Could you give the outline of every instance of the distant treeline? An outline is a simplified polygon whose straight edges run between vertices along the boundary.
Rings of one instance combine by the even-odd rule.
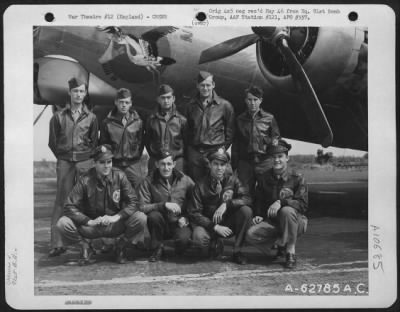
[[[347,156],[335,156],[329,157],[325,163],[337,167],[363,167],[368,165],[368,156],[366,153],[363,157]],[[49,177],[56,177],[56,162],[44,160],[38,161],[34,161],[34,177],[46,178]],[[309,165],[320,164],[318,160],[316,155],[290,155],[290,167],[296,167],[305,165]],[[147,155],[143,155],[142,159],[143,167],[146,167]]]
[[[325,159],[327,164],[330,164],[334,166],[368,166],[368,153],[361,157],[353,156],[335,156],[331,154]],[[292,163],[301,164],[316,164],[320,163],[318,160],[318,156],[314,155],[290,155],[290,159]]]

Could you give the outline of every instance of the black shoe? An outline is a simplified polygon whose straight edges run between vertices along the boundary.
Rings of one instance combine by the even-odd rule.
[[[233,254],[232,258],[233,262],[234,262],[238,264],[243,265],[247,264],[247,259],[245,255],[240,252],[237,252]]]
[[[79,261],[79,265],[83,266],[92,264],[96,262],[96,260],[91,257],[95,255],[95,254],[94,250],[89,246],[82,245],[81,252]]]
[[[150,255],[149,262],[156,262],[160,261],[164,253],[164,246],[161,244],[160,246],[156,248],[151,256]]]
[[[219,238],[211,240],[208,252],[208,256],[210,259],[214,259],[218,258],[222,254],[224,250],[224,246],[223,242],[221,238]]]
[[[48,256],[48,257],[52,257],[59,256],[64,253],[65,253],[67,249],[64,247],[55,247],[57,248],[53,248],[49,251]]]
[[[291,253],[287,253],[286,256],[286,258],[285,267],[289,269],[292,269],[296,268],[296,258],[295,254]]]
[[[115,261],[119,264],[123,264],[127,263],[128,259],[127,261],[125,250],[126,246],[126,241],[124,238],[120,238],[117,243],[116,245],[115,252]]]

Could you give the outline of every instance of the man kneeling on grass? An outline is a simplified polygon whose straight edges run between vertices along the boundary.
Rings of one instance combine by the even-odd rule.
[[[208,248],[209,258],[217,258],[223,251],[223,243],[222,238],[228,238],[235,235],[235,239],[233,255],[233,261],[240,264],[246,264],[246,257],[241,251],[246,232],[251,223],[252,211],[250,207],[251,201],[247,188],[242,186],[238,178],[226,169],[229,162],[229,156],[222,148],[217,151],[210,154],[208,157],[210,164],[210,173],[201,179],[195,186],[193,190],[192,199],[189,211],[189,216],[193,226],[193,244],[203,249]]]
[[[307,224],[307,219],[305,216],[308,204],[308,189],[304,178],[301,174],[294,172],[290,173],[287,164],[289,159],[288,152],[291,148],[290,144],[283,140],[279,140],[278,146],[270,146],[269,153],[273,159],[273,166],[274,167],[257,177],[257,183],[254,210],[253,226],[248,231],[246,239],[249,243],[258,245],[272,239],[277,245],[278,252],[277,257],[286,255],[286,259],[285,266],[290,269],[296,268],[295,244],[296,246],[297,237],[306,232]]]
[[[69,195],[64,208],[64,216],[59,219],[57,226],[66,245],[80,242],[81,250],[79,265],[86,265],[96,262],[92,257],[95,253],[90,244],[91,239],[106,237],[119,238],[115,249],[116,263],[126,263],[125,250],[127,243],[138,244],[144,244],[144,230],[146,223],[146,216],[138,210],[136,195],[124,172],[116,168],[112,168],[112,157],[111,146],[105,144],[96,148],[92,156],[96,166],[80,178]]]

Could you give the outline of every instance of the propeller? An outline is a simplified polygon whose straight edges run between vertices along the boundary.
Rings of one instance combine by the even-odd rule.
[[[39,114],[34,121],[33,125],[35,126],[35,125],[39,120],[43,114],[46,109],[49,105],[46,105]]]
[[[297,59],[289,45],[287,40],[290,39],[288,27],[252,27],[253,34],[246,35],[227,40],[203,51],[200,56],[199,64],[218,60],[234,54],[246,48],[251,45],[260,41],[266,41],[276,46],[284,57],[288,65],[289,69],[297,90],[305,95],[300,104],[305,113],[312,130],[313,134],[323,147],[327,147],[331,145],[333,140],[333,134],[327,119],[316,94],[309,79],[302,66]]]

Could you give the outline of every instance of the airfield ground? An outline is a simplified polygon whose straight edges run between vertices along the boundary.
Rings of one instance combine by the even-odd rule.
[[[96,263],[88,267],[66,266],[67,260],[77,259],[79,252],[78,247],[72,247],[62,256],[54,258],[47,258],[50,233],[49,228],[51,211],[55,196],[55,177],[35,178],[34,185],[35,196],[34,211],[34,267],[35,295],[211,295],[253,295],[257,296],[278,295],[368,295],[368,241],[367,216],[367,171],[329,170],[318,168],[303,171],[309,183],[310,193],[310,218],[308,232],[299,239],[297,248],[298,266],[293,272],[284,269],[281,262],[272,260],[273,251],[265,247],[262,252],[252,246],[247,246],[244,251],[248,256],[248,264],[242,267],[229,261],[232,248],[232,240],[227,241],[222,259],[210,261],[199,256],[196,250],[189,250],[185,256],[180,258],[175,255],[171,245],[167,245],[167,258],[158,263],[148,263],[149,252],[129,248],[128,256],[131,261],[124,265],[114,264],[110,255],[98,254]],[[318,285],[338,285],[339,292],[319,290]],[[310,285],[316,285],[314,290]]]

